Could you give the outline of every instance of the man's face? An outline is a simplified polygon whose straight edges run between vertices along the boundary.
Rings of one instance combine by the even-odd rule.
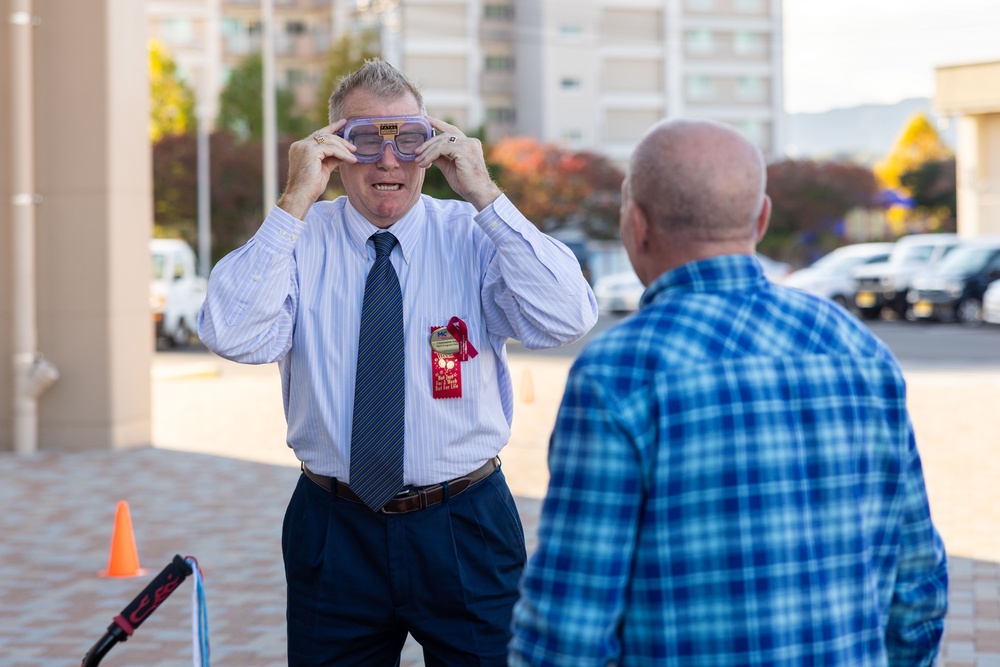
[[[373,224],[385,230],[401,218],[414,206],[420,195],[425,173],[415,162],[400,161],[392,150],[388,149],[378,161],[370,164],[356,164],[342,163],[338,168],[349,202]],[[363,90],[358,90],[348,95],[344,105],[344,117],[348,119],[363,117],[420,115],[420,109],[414,97],[408,94],[394,101],[384,101]]]

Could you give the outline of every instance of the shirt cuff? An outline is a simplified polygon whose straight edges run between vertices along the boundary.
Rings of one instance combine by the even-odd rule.
[[[295,243],[305,228],[306,222],[296,218],[279,207],[274,206],[254,236],[254,238],[261,244],[279,254],[291,255],[295,247]]]
[[[494,202],[476,215],[474,219],[495,245],[499,246],[507,238],[524,230],[526,226],[534,229],[534,225],[523,216],[505,194],[501,194]]]

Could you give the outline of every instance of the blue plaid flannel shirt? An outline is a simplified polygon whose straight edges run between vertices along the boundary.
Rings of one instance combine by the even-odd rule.
[[[933,665],[938,652],[948,602],[945,549],[931,521],[918,452],[906,409],[904,380],[892,353],[853,317],[832,303],[768,283],[754,257],[734,254],[691,263],[661,276],[645,293],[640,311],[593,341],[572,367],[548,454],[551,478],[540,521],[539,546],[526,568],[514,613],[510,665],[673,665],[717,667],[761,665]]]

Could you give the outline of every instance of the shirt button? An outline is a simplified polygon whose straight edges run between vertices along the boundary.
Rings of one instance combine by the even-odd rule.
[[[283,237],[286,236],[286,232],[283,230],[279,230],[279,235]]]
[[[259,274],[255,274],[252,279],[254,280],[252,281],[258,281],[260,280],[260,276]]]
[[[498,225],[498,223],[497,222],[493,222],[491,226],[492,228],[496,228]]]

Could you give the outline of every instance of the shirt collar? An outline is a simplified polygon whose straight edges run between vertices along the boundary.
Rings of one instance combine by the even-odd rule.
[[[365,218],[348,200],[345,209],[345,220],[348,235],[352,243],[360,253],[367,254],[366,246],[369,238],[374,234],[380,231],[390,231],[396,238],[404,261],[408,264],[416,249],[416,245],[423,236],[422,230],[426,222],[426,212],[423,197],[420,197],[412,208],[399,220],[385,230],[380,229]]]
[[[741,254],[719,256],[688,263],[662,274],[646,290],[641,300],[640,307],[668,298],[671,294],[679,292],[732,292],[766,288],[768,282],[760,263],[754,256]]]

